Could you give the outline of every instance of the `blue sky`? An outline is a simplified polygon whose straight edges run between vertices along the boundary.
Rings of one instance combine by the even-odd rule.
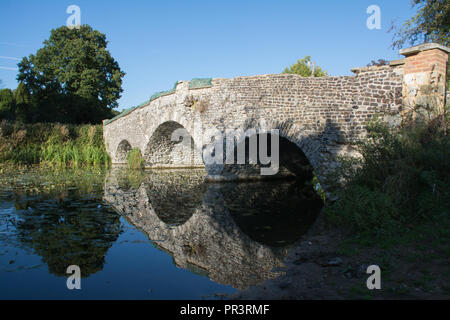
[[[391,60],[400,58],[397,51],[390,48],[392,33],[387,32],[393,20],[399,24],[413,15],[415,11],[408,0],[340,0],[301,0],[215,1],[172,1],[130,0],[126,1],[82,0],[47,0],[33,1],[0,0],[0,78],[4,87],[15,88],[17,84],[15,69],[19,59],[37,51],[49,36],[51,29],[64,25],[69,15],[65,12],[68,6],[74,4],[81,8],[81,21],[106,34],[109,43],[108,48],[126,74],[123,85],[124,91],[119,102],[119,110],[136,105],[146,100],[156,91],[171,89],[176,80],[189,80],[195,77],[210,77],[229,78],[245,75],[279,73],[287,66],[308,55],[331,75],[351,75],[350,68],[364,66],[372,60],[380,58]],[[381,30],[366,28],[367,15],[366,10],[369,5],[378,5],[381,10]]]

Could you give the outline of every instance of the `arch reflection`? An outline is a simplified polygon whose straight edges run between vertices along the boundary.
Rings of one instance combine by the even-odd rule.
[[[118,171],[113,169],[106,182],[104,199],[120,214],[149,237],[158,248],[167,252],[172,256],[175,264],[198,274],[206,275],[213,281],[242,289],[279,276],[282,272],[273,270],[283,266],[283,260],[288,252],[289,246],[301,237],[311,225],[320,208],[314,200],[310,200],[310,194],[297,194],[303,190],[298,183],[291,181],[275,181],[269,182],[212,184],[204,182],[204,171],[179,170],[158,170],[145,172],[140,188],[123,190],[117,182]]]

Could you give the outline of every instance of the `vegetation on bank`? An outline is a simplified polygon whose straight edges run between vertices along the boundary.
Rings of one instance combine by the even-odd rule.
[[[336,177],[347,181],[337,192],[338,198],[334,202],[330,201],[324,208],[324,217],[330,228],[331,233],[337,231],[340,235],[335,252],[346,261],[339,271],[347,278],[354,278],[350,285],[337,289],[339,293],[354,298],[372,299],[377,298],[433,298],[449,297],[449,278],[448,267],[450,259],[450,154],[449,120],[441,117],[427,124],[415,125],[405,125],[397,129],[392,129],[378,121],[370,124],[368,134],[369,138],[358,145],[362,158],[358,161],[346,161]],[[365,277],[361,278],[357,272],[372,264],[378,265],[382,272],[383,290],[367,290]]]
[[[128,153],[127,158],[128,167],[131,169],[142,169],[144,166],[144,160],[142,156],[141,152],[139,148],[134,148]]]
[[[37,164],[53,167],[72,167],[76,168],[109,166],[110,160],[105,148],[103,141],[102,125],[80,125],[52,123],[21,124],[17,122],[14,123],[3,120],[0,124],[0,163],[6,164],[27,166]]]
[[[387,235],[409,230],[427,222],[435,222],[447,224],[450,220],[450,140],[447,134],[449,127],[449,121],[439,117],[426,124],[403,125],[400,129],[393,129],[378,121],[371,123],[368,128],[368,139],[360,142],[358,147],[363,159],[355,160],[346,160],[334,179],[340,179],[347,182],[338,192],[338,200],[328,205],[325,209],[326,218],[331,224],[348,228],[358,234]]]

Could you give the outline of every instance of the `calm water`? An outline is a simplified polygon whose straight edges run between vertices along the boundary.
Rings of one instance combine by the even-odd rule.
[[[116,168],[106,172],[78,171],[32,171],[0,174],[0,299],[108,299],[112,298],[133,299],[216,299],[278,276],[282,273],[282,262],[290,246],[302,236],[314,222],[321,204],[310,188],[296,181],[210,184],[203,181],[204,172],[188,170],[137,172]],[[68,290],[66,269],[70,265],[80,265],[82,275],[81,290]]]

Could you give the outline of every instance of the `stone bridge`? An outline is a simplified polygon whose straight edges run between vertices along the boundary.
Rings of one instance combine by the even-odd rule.
[[[446,92],[446,71],[449,48],[429,43],[399,51],[406,57],[402,60],[392,61],[387,65],[351,69],[355,76],[337,76],[318,78],[308,78],[290,74],[277,74],[239,77],[232,79],[194,79],[190,81],[178,81],[172,90],[155,94],[147,102],[127,110],[113,119],[104,121],[104,136],[106,148],[114,163],[126,163],[127,153],[133,148],[139,148],[144,159],[146,167],[205,167],[209,178],[216,180],[254,176],[255,171],[230,164],[204,164],[206,150],[212,154],[218,151],[208,151],[214,140],[204,132],[215,130],[225,134],[227,130],[237,130],[230,149],[224,148],[226,155],[235,151],[238,145],[248,143],[250,132],[255,135],[275,129],[279,130],[280,174],[310,175],[313,168],[320,179],[330,169],[339,165],[338,156],[348,156],[357,155],[351,146],[354,142],[365,137],[367,121],[378,114],[392,125],[398,125],[404,116],[420,114],[417,106],[437,113],[444,109]],[[177,129],[185,129],[189,136],[174,141],[172,134]]]

